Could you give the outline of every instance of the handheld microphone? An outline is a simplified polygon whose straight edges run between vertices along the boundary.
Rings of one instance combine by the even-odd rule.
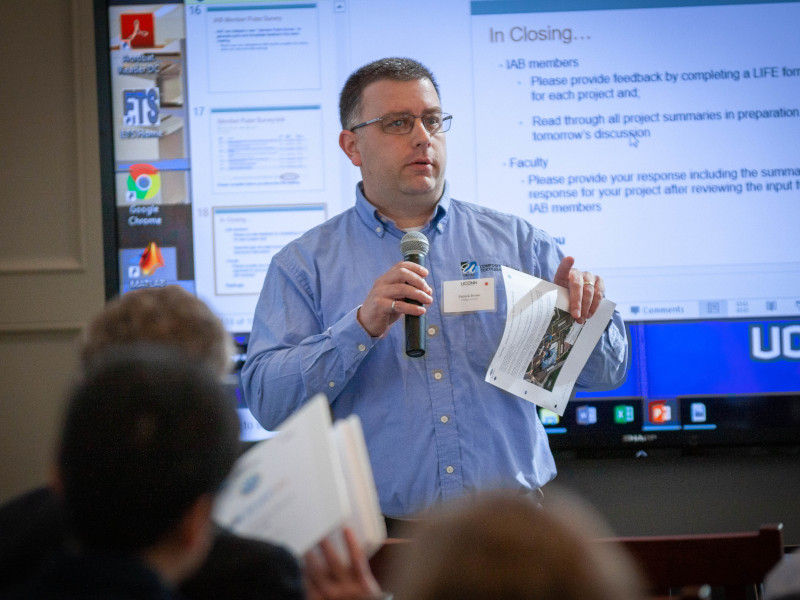
[[[415,358],[424,356],[426,349],[426,316],[405,315],[405,324],[406,355]],[[413,231],[405,234],[402,239],[400,245],[404,260],[420,265],[425,267],[425,258],[429,249],[429,243],[425,235],[419,232]],[[417,300],[405,299],[409,304],[422,305]]]

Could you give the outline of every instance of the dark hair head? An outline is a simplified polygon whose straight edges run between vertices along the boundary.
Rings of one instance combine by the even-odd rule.
[[[174,347],[190,358],[201,363],[220,377],[230,372],[232,365],[233,341],[222,322],[201,299],[176,284],[159,288],[145,288],[128,292],[112,300],[90,322],[83,332],[80,350],[83,365],[104,352],[110,347],[131,343],[144,342]]]
[[[370,84],[380,80],[409,81],[428,79],[432,84],[438,96],[439,88],[432,73],[423,65],[417,61],[407,58],[383,58],[363,66],[350,75],[341,92],[339,106],[340,118],[342,129],[350,129],[356,122],[360,113],[362,95],[365,88]]]
[[[151,546],[173,530],[188,508],[204,494],[215,494],[239,453],[238,422],[232,398],[215,375],[164,347],[136,345],[110,351],[89,365],[84,378],[71,392],[59,450],[58,463],[65,506],[72,531],[76,538],[88,547],[135,553]]]

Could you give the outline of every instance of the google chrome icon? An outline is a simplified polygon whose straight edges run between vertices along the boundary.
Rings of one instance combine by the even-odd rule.
[[[161,185],[161,179],[158,169],[149,164],[142,163],[130,165],[128,181],[127,179],[128,198],[132,200],[148,200],[154,197],[159,192]]]

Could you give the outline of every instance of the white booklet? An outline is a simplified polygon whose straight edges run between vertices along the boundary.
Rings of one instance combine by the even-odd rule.
[[[277,436],[254,445],[239,458],[215,504],[214,519],[220,525],[242,536],[266,540],[286,547],[299,558],[329,535],[343,558],[347,556],[341,530],[345,525],[351,528],[367,556],[373,555],[386,538],[385,524],[381,512],[370,463],[359,418],[355,414],[332,425],[328,402],[324,395],[318,394],[280,426]]]
[[[506,291],[507,317],[503,336],[484,380],[517,396],[562,415],[571,396],[572,390],[581,371],[613,315],[615,303],[603,299],[594,315],[583,324],[577,323],[568,311],[568,291],[564,288],[522,272],[503,266],[502,273]]]

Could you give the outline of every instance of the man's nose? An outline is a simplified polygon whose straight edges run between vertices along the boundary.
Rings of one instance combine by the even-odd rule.
[[[415,145],[424,144],[429,144],[431,139],[431,135],[425,127],[422,118],[414,118],[414,122],[412,130],[410,134],[412,137]]]

